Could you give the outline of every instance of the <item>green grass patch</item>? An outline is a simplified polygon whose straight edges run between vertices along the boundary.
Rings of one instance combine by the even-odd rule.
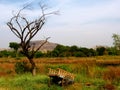
[[[7,79],[9,78],[0,78],[0,87],[6,87],[11,89],[12,90],[17,89],[15,88],[20,88],[20,90],[42,90],[41,87],[44,88],[42,87],[47,87],[48,80],[48,76],[44,75],[38,75],[34,77],[30,74],[25,74],[23,75],[18,75],[13,78]]]

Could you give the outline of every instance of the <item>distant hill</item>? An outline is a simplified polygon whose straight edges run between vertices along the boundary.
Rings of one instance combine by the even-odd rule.
[[[45,52],[54,50],[54,49],[58,44],[50,42],[47,41],[40,49],[40,51]],[[36,49],[44,42],[46,41],[42,40],[37,40],[35,41],[31,41],[30,45],[34,45],[35,49]]]
[[[40,49],[39,51],[45,52],[54,50],[54,49],[58,44],[50,42],[47,41]],[[34,45],[35,48],[33,49],[37,49],[45,40],[34,40],[36,41],[31,41],[30,45]],[[8,48],[0,48],[0,51],[6,50],[9,51],[12,49]]]

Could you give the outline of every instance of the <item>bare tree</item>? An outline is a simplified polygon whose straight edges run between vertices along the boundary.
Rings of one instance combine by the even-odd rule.
[[[10,29],[13,33],[14,34],[20,39],[20,44],[22,51],[22,52],[28,59],[31,64],[31,68],[33,76],[34,75],[36,75],[36,65],[33,59],[36,52],[46,43],[49,38],[49,37],[45,39],[45,41],[40,45],[39,46],[36,50],[34,46],[35,45],[30,45],[30,43],[32,39],[42,28],[46,22],[46,16],[53,14],[56,14],[57,11],[48,13],[45,13],[46,8],[47,10],[46,5],[40,3],[41,15],[36,19],[32,21],[30,21],[25,17],[22,15],[21,14],[22,11],[28,7],[29,7],[29,4],[24,7],[21,9],[20,9],[18,13],[13,15],[13,16],[7,24],[8,25]]]

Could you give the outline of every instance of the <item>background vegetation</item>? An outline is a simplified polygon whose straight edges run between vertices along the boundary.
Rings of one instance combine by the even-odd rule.
[[[97,46],[97,47],[93,49],[94,48],[79,47],[75,46],[71,46],[57,45],[55,49],[53,51],[49,51],[45,53],[43,53],[40,51],[39,51],[35,54],[35,58],[44,57],[91,57],[96,56],[111,55],[120,55],[120,51],[115,48],[116,47],[111,47]],[[13,49],[10,50],[6,50],[0,51],[0,57],[22,57],[25,55],[22,55],[22,53],[15,50],[11,50]],[[16,54],[17,51],[17,56]]]

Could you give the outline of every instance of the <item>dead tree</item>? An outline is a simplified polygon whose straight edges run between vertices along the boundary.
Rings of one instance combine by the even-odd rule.
[[[20,9],[18,13],[13,15],[13,16],[7,24],[8,25],[10,29],[13,33],[14,34],[20,39],[20,44],[22,51],[22,52],[28,59],[31,64],[31,70],[33,75],[37,74],[36,73],[36,65],[33,59],[36,52],[46,43],[49,38],[45,38],[47,39],[40,45],[39,46],[36,50],[34,46],[35,45],[30,45],[30,43],[32,39],[42,28],[46,22],[46,16],[53,14],[56,14],[56,10],[55,12],[45,13],[46,7],[45,5],[40,3],[39,5],[40,5],[41,12],[42,12],[40,16],[38,16],[40,17],[32,21],[30,21],[25,17],[22,15],[21,16],[21,12],[29,6],[30,5],[27,5],[21,9]]]

